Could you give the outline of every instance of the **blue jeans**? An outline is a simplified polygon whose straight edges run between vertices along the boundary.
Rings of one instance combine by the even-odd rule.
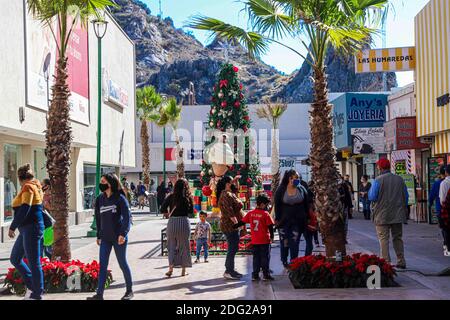
[[[363,211],[365,219],[369,220],[371,215],[371,210],[370,205],[371,203],[368,198],[362,198],[361,200],[363,207]]]
[[[208,257],[208,239],[206,238],[201,238],[196,240],[196,253],[197,261],[200,257],[200,254],[203,246],[203,248],[205,261]]]
[[[308,232],[304,227],[302,231],[298,225],[293,224],[291,225],[286,225],[279,229],[280,242],[281,260],[283,264],[288,264],[288,256],[290,256],[290,260],[296,259],[299,255],[299,248],[301,235],[303,234],[306,242],[305,256],[311,255],[313,250],[313,244],[312,240],[313,236],[311,232]]]
[[[130,269],[126,259],[127,241],[123,245],[119,245],[116,241],[114,242],[102,240],[100,246],[100,270],[98,284],[97,294],[103,296],[107,275],[107,270],[109,262],[109,256],[113,247],[120,267],[123,273],[125,279],[127,292],[132,290],[132,278]]]
[[[226,272],[229,273],[234,273],[235,271],[235,261],[234,261],[236,253],[238,252],[240,238],[239,233],[239,231],[234,231],[229,233],[225,233],[225,234],[227,241],[228,247],[225,264]]]
[[[258,275],[261,269],[262,269],[264,275],[266,276],[270,274],[269,266],[270,260],[270,244],[260,244],[258,245],[253,245],[253,275],[256,276]]]
[[[10,260],[12,264],[20,273],[27,288],[32,291],[30,297],[33,299],[40,299],[44,291],[44,278],[40,259],[41,255],[41,246],[43,235],[43,224],[31,224],[19,228],[20,233],[12,249]],[[28,265],[22,260],[25,256],[28,260]]]

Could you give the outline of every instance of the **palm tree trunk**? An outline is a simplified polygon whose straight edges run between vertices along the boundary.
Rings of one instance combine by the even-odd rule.
[[[327,77],[323,68],[314,68],[314,90],[315,100],[312,106],[310,128],[311,126],[311,140],[312,144],[310,157],[312,168],[312,176],[314,183],[314,189],[316,197],[315,202],[316,208],[319,213],[320,229],[323,236],[326,249],[326,255],[330,257],[334,256],[336,251],[346,254],[344,227],[342,211],[343,211],[338,192],[338,172],[335,164],[336,152],[333,142],[332,107],[328,100]]]
[[[185,169],[183,157],[184,155],[184,151],[181,147],[178,134],[175,127],[173,129],[175,135],[176,143],[176,147],[177,151],[176,153],[177,173],[177,177],[178,179],[182,179],[185,178]]]
[[[46,145],[47,169],[51,183],[52,209],[55,219],[54,229],[53,260],[59,260],[66,262],[71,261],[71,254],[69,238],[68,218],[69,214],[69,190],[68,179],[71,162],[70,155],[72,136],[70,120],[70,108],[68,100],[70,93],[67,83],[67,58],[61,56],[57,62],[57,66],[55,83],[52,89],[52,99],[48,114],[46,136]]]
[[[141,134],[142,156],[142,161],[143,177],[143,181],[144,185],[148,188],[150,181],[150,163],[149,154],[150,150],[149,145],[149,137],[147,121],[145,119],[141,121]]]
[[[271,161],[272,161],[271,165],[272,183],[271,181],[272,199],[272,203],[274,203],[274,196],[277,189],[279,185],[280,180],[279,163],[279,132],[277,126],[273,126],[272,137],[272,146],[271,155],[272,153]]]

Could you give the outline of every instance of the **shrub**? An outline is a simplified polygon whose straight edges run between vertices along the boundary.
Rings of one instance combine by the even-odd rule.
[[[357,253],[350,256],[344,257],[342,262],[338,262],[328,259],[322,255],[310,256],[294,259],[289,266],[289,278],[296,289],[329,288],[367,288],[367,281],[371,274],[367,274],[367,270],[369,266],[379,266],[381,273],[381,287],[393,287],[397,285],[394,279],[396,273],[393,267],[383,259],[380,258],[375,255],[370,255]]]
[[[95,260],[90,263],[85,264],[78,260],[74,260],[68,263],[64,263],[59,261],[51,261],[47,258],[42,258],[41,261],[44,278],[44,291],[47,293],[60,293],[68,291],[75,292],[91,292],[95,291],[98,285],[98,277],[100,269],[100,265]],[[24,295],[26,290],[25,284],[19,272],[14,268],[9,268],[3,285],[11,292],[18,295]],[[79,280],[80,288],[68,288],[67,283],[68,278],[74,274],[78,274],[80,281]],[[109,287],[113,280],[111,271],[108,269],[107,280],[105,286]],[[26,259],[23,260],[27,263]]]

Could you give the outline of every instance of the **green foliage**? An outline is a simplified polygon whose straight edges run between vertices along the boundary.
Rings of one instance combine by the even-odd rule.
[[[158,122],[161,117],[160,111],[163,100],[160,94],[158,94],[153,86],[145,86],[147,87],[140,88],[136,90],[136,94],[137,114],[141,121],[147,121]]]
[[[44,26],[46,26],[50,28],[56,41],[56,38],[58,33],[53,26],[55,21],[59,21],[59,37],[58,48],[61,56],[66,56],[67,45],[71,35],[72,29],[79,23],[86,29],[91,18],[102,19],[101,13],[109,7],[116,7],[117,5],[113,2],[109,0],[27,0],[29,11],[34,17],[42,22]]]
[[[161,117],[157,124],[160,126],[164,126],[169,125],[175,130],[177,128],[178,124],[181,119],[181,114],[182,108],[180,104],[179,106],[175,98],[169,98],[166,103],[164,103],[160,110]]]

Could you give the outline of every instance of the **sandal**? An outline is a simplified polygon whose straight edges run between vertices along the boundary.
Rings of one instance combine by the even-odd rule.
[[[168,271],[165,275],[170,278],[172,276],[173,272],[174,271]]]
[[[181,277],[182,275],[183,277],[189,275],[189,272],[188,274],[184,268],[182,271]]]

